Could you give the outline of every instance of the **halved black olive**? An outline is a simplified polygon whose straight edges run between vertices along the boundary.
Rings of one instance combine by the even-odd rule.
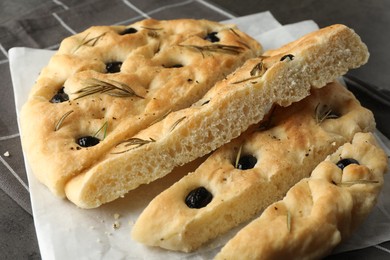
[[[110,62],[112,63],[107,63],[106,65],[106,69],[107,73],[115,73],[120,72],[122,64],[122,62]]]
[[[70,100],[69,99],[69,97],[64,91],[64,87],[63,87],[51,98],[50,102],[53,103],[60,103],[66,101]]]
[[[137,29],[136,29],[132,27],[128,27],[130,28],[126,28],[123,32],[119,33],[121,35],[132,34],[137,32]]]
[[[294,55],[290,54],[289,54],[282,56],[280,60],[281,61],[283,61],[288,58],[290,61],[294,59]]]
[[[359,162],[356,160],[352,158],[345,158],[343,159],[342,159],[335,164],[339,167],[339,168],[343,170],[346,167],[351,164],[358,164],[359,166]]]
[[[97,145],[100,141],[101,140],[93,136],[84,136],[79,138],[76,141],[77,144],[82,147],[89,147]]]
[[[218,42],[221,40],[216,36],[218,32],[210,32],[212,33],[207,34],[205,38],[204,39],[211,42]]]
[[[202,208],[208,205],[211,201],[213,197],[213,196],[206,188],[201,186],[193,190],[189,193],[185,199],[185,201],[186,205],[190,208],[198,208],[196,209]]]
[[[245,170],[254,168],[254,167],[257,162],[257,158],[251,155],[245,155],[241,157],[240,158],[237,165],[237,169]]]

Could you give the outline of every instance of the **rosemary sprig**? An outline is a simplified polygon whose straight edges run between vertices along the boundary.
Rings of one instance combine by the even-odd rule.
[[[339,183],[338,185],[343,186],[350,186],[356,184],[372,184],[379,183],[379,181],[373,180],[355,180],[353,181],[347,181]]]
[[[334,119],[339,117],[336,114],[332,113],[333,111],[325,105],[323,106],[322,107],[320,103],[318,103],[315,109],[315,119],[317,124],[321,124],[324,120],[329,119]]]
[[[59,120],[55,125],[54,131],[58,131],[60,128],[62,124],[66,117],[67,117],[72,113],[75,111],[71,110],[67,112],[59,119]]]
[[[95,137],[104,129],[103,135],[103,139],[101,140],[104,140],[107,134],[108,122],[107,120],[97,131],[93,136]]]
[[[98,41],[107,33],[105,32],[95,37],[88,39],[87,38],[89,35],[89,33],[83,38],[80,44],[81,45],[78,45],[74,51],[75,52],[80,48],[84,46],[88,46],[91,47],[95,46]]]
[[[123,83],[111,80],[110,79],[111,83],[107,81],[100,80],[98,79],[92,78],[87,81],[87,86],[79,90],[72,94],[79,94],[75,99],[79,99],[87,96],[99,93],[101,94],[105,93],[108,95],[116,97],[126,97],[135,96],[140,98],[144,98],[135,93],[129,86]]]
[[[213,44],[209,45],[200,46],[194,45],[178,45],[182,47],[193,48],[201,52],[204,57],[203,51],[204,52],[216,52],[230,54],[236,55],[242,52],[243,48],[239,46],[230,45],[216,44]]]
[[[238,152],[236,156],[235,164],[235,168],[238,168],[239,161],[241,156],[242,150],[243,145],[241,144],[239,148]]]
[[[185,119],[186,119],[186,116],[183,117],[179,119],[171,126],[170,131],[171,132],[175,129],[177,125]]]
[[[121,142],[117,146],[121,144],[124,144],[125,147],[133,146],[135,146],[120,152],[115,152],[112,154],[117,154],[124,153],[131,150],[138,148],[144,145],[153,142],[157,142],[154,139],[149,137],[149,140],[146,140],[138,138],[131,138]]]

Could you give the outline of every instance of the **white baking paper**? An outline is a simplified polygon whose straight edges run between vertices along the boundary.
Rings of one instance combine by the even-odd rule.
[[[150,200],[185,174],[194,169],[194,165],[188,165],[177,169],[170,175],[149,185],[145,185],[131,192],[124,197],[97,209],[87,210],[79,209],[70,202],[54,197],[49,190],[35,179],[27,161],[26,166],[28,177],[35,225],[42,258],[47,259],[182,259],[209,259],[213,257],[221,246],[232,236],[239,227],[192,254],[172,252],[157,248],[149,248],[133,241],[130,236],[131,229],[137,218]],[[275,48],[300,36],[318,28],[314,21],[305,21],[295,24],[284,26],[280,25],[269,12],[266,12],[225,21],[227,23],[237,23],[241,30],[246,31],[261,42],[265,49]],[[46,65],[54,51],[24,48],[12,48],[9,53],[10,65],[18,117],[21,107],[26,100],[32,86],[42,68]],[[380,198],[378,205],[361,228],[353,237],[338,248],[338,252],[366,247],[390,240],[390,181],[387,173],[385,186]],[[379,133],[379,137],[388,154],[390,145],[388,140]],[[120,226],[114,229],[114,224]]]

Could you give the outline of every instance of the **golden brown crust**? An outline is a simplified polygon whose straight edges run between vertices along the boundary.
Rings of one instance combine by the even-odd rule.
[[[355,133],[363,131],[370,131],[374,129],[375,125],[372,113],[361,106],[351,93],[338,83],[334,82],[321,89],[314,89],[309,97],[286,108],[280,107],[275,108],[266,121],[253,126],[238,138],[216,150],[196,171],[183,178],[171,187],[156,197],[142,213],[132,231],[133,239],[148,245],[157,246],[173,250],[192,251],[209,240],[225,232],[231,228],[251,218],[270,204],[284,195],[290,187],[303,178],[308,176],[315,166],[341,145],[352,140]],[[206,207],[198,209],[190,208],[184,203],[184,199],[191,190],[203,186],[213,194],[213,199]],[[251,155],[258,159],[254,168],[246,170],[235,169],[235,162],[241,146],[241,155]],[[327,111],[331,111],[326,118]]]
[[[351,233],[369,213],[375,204],[379,193],[383,185],[383,176],[387,167],[387,156],[376,142],[372,134],[368,133],[357,133],[351,143],[347,143],[315,168],[310,178],[303,179],[292,188],[282,200],[274,203],[265,210],[260,217],[246,226],[222,248],[216,259],[320,259],[328,254],[342,241],[349,237]],[[356,159],[359,164],[350,164],[342,170],[336,164],[342,159]]]
[[[200,98],[219,80],[223,78],[246,60],[261,53],[261,47],[256,41],[232,26],[204,20],[183,20],[161,21],[149,19],[127,26],[98,26],[92,27],[83,32],[67,38],[62,42],[59,50],[42,71],[30,94],[28,102],[24,106],[21,114],[22,136],[23,145],[33,170],[38,179],[50,188],[53,193],[64,197],[64,185],[68,180],[96,164],[117,144],[147,127],[168,112],[187,107]],[[81,94],[76,92],[91,85],[95,85],[95,90],[102,86],[110,84],[123,89],[126,84],[128,97],[115,97],[109,92],[93,94],[77,99]],[[100,131],[97,136],[101,141],[97,146],[82,148],[74,142],[77,138],[88,135],[94,135],[104,124],[108,131]],[[56,104],[48,102],[63,87],[71,100]],[[119,73],[106,73],[106,62],[123,62]],[[214,43],[204,39],[207,35],[215,31],[219,41]],[[193,46],[220,46],[209,51],[200,49]],[[65,114],[69,115],[62,122],[58,130],[54,130],[56,125]],[[122,33],[132,27],[136,32],[125,34]],[[115,94],[125,94],[120,90],[114,90]]]

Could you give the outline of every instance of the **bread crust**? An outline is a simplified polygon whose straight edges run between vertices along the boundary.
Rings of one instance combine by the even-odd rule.
[[[184,177],[154,199],[141,214],[132,230],[132,236],[135,240],[151,246],[157,246],[168,249],[189,252],[195,250],[205,243],[239,224],[249,220],[274,201],[281,199],[292,186],[303,178],[308,177],[316,165],[337,149],[341,145],[352,140],[354,133],[372,131],[375,127],[374,117],[370,111],[362,107],[352,94],[339,83],[334,82],[321,89],[313,89],[309,97],[288,107],[277,107],[268,115],[268,119],[260,124],[254,125],[236,139],[218,149],[211,155],[193,172]],[[189,208],[183,201],[192,189],[203,186],[211,193],[214,199],[207,206],[199,209]],[[235,168],[236,159],[242,155],[251,155],[258,159],[253,168],[245,170]],[[337,118],[322,118],[324,111],[330,111],[340,116]]]
[[[351,142],[344,145],[317,166],[312,173],[310,178],[305,178],[291,188],[283,199],[270,205],[259,218],[253,221],[236,234],[222,249],[215,259],[320,259],[331,253],[334,248],[348,237],[366,217],[374,206],[383,184],[383,177],[387,167],[387,157],[385,153],[379,146],[371,133],[357,133]],[[342,169],[336,166],[340,159],[351,158],[357,160],[359,164],[351,164]]]

